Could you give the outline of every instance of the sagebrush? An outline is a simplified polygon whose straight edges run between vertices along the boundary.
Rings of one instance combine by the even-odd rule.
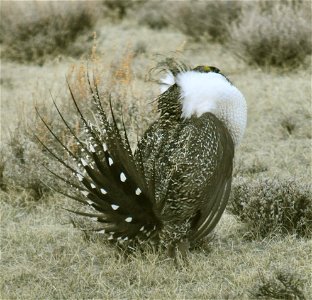
[[[170,21],[167,12],[168,6],[166,2],[154,1],[146,1],[139,9],[132,12],[134,18],[135,17],[138,21],[138,25],[148,26],[148,27],[156,30],[163,29],[169,26]]]
[[[92,28],[97,20],[98,16],[95,4],[84,2],[79,3],[73,2],[45,2],[31,1],[26,3],[13,1],[1,4],[1,19],[0,24],[1,40],[3,47],[1,53],[4,58],[21,62],[36,62],[41,64],[49,57],[54,57],[60,54],[64,54],[72,56],[77,56],[88,50],[88,38],[82,39],[83,45],[74,42],[78,36],[85,32],[91,36]]]
[[[248,224],[252,233],[257,236],[264,237],[270,233],[295,234],[298,236],[311,236],[312,230],[312,192],[311,185],[302,182],[293,178],[287,179],[268,178],[266,177],[254,179],[238,177],[233,182],[232,193],[228,209],[242,221]]]
[[[312,50],[311,38],[312,34],[311,19],[311,5],[306,1],[299,2],[295,6],[292,1],[263,2],[251,3],[243,10],[238,22],[229,25],[230,39],[228,46],[232,49],[237,56],[252,65],[282,67],[289,69],[302,65]]]
[[[292,271],[288,270],[277,270],[270,276],[264,276],[261,272],[259,278],[260,282],[254,288],[250,293],[253,297],[266,299],[269,298],[277,299],[300,300],[305,300],[306,298],[302,290],[305,280],[303,279],[297,274]]]
[[[129,11],[129,10],[134,9],[141,5],[144,1],[145,0],[134,0],[136,1],[130,0],[103,0],[102,3],[105,9],[104,12],[107,16],[114,20],[117,19],[121,19],[126,17]]]
[[[170,23],[174,25],[174,27],[181,31],[195,41],[211,41],[224,42],[228,37],[228,25],[230,24],[239,17],[242,5],[240,1],[182,1],[175,4],[174,9],[168,11],[168,18]]]

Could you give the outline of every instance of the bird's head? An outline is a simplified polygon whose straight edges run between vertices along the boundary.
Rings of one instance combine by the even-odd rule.
[[[173,100],[178,102],[180,108],[179,112],[181,118],[189,118],[193,116],[198,117],[207,112],[213,113],[217,117],[224,122],[232,136],[235,145],[238,145],[243,135],[246,126],[247,118],[247,107],[245,99],[242,94],[218,68],[211,66],[198,66],[192,69],[185,68],[181,69],[174,69],[167,72],[166,77],[161,80],[161,99],[167,94],[169,101]],[[169,94],[176,93],[177,88],[179,92],[177,99],[173,99]]]

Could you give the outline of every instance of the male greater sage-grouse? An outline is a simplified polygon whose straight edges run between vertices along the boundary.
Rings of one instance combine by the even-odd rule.
[[[247,111],[245,99],[239,90],[215,67],[201,66],[191,69],[183,65],[176,64],[167,69],[167,75],[161,82],[161,93],[157,99],[160,116],[148,129],[138,143],[136,151],[132,152],[125,130],[119,130],[111,108],[112,121],[109,121],[101,103],[97,87],[89,82],[90,92],[97,109],[97,117],[100,125],[95,126],[85,118],[75,99],[71,89],[71,95],[79,117],[83,123],[87,140],[83,141],[75,134],[56,106],[62,120],[80,149],[74,153],[64,145],[43,119],[42,120],[71,158],[72,162],[64,160],[43,144],[45,148],[57,160],[72,172],[74,178],[65,178],[50,171],[68,184],[70,191],[62,194],[89,206],[88,212],[78,211],[73,212],[97,220],[99,225],[96,231],[107,235],[108,240],[123,243],[127,241],[152,241],[167,248],[169,255],[175,255],[177,249],[182,255],[188,251],[189,246],[210,234],[218,222],[226,206],[230,193],[234,151],[241,140],[246,126]]]

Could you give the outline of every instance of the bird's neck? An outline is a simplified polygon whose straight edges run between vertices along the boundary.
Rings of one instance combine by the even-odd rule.
[[[238,146],[243,136],[245,130],[247,119],[247,107],[245,101],[241,101],[240,99],[235,99],[235,98],[230,101],[225,102],[221,101],[213,108],[209,111],[212,113],[219,119],[223,122],[229,131],[233,140],[235,146]]]
[[[161,118],[162,118],[169,119],[167,118],[178,120],[181,118],[182,112],[182,107],[180,99],[181,95],[181,92],[179,87],[175,84],[172,86],[158,97],[157,102],[158,100],[158,110],[159,110],[161,114]]]

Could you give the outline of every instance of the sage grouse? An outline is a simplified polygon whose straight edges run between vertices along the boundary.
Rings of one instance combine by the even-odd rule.
[[[161,82],[162,93],[158,98],[159,117],[148,129],[138,143],[136,151],[132,153],[125,129],[119,130],[111,105],[112,122],[108,120],[101,103],[97,86],[89,82],[90,92],[97,109],[98,126],[93,125],[85,118],[75,99],[72,91],[69,87],[76,110],[83,123],[86,138],[83,142],[75,133],[56,106],[62,120],[72,136],[76,140],[79,150],[74,153],[56,135],[41,117],[51,133],[67,152],[71,159],[66,162],[52,150],[43,144],[46,150],[57,160],[73,173],[73,178],[65,178],[51,171],[55,175],[68,185],[70,192],[60,192],[65,196],[78,201],[89,207],[88,211],[73,211],[76,213],[99,222],[95,232],[106,234],[108,240],[123,243],[127,241],[152,241],[165,246],[171,256],[177,249],[183,253],[191,245],[210,234],[218,222],[226,206],[230,193],[234,151],[241,140],[245,129],[247,112],[245,99],[239,90],[215,67],[201,66],[192,69],[177,64],[167,69],[167,75]]]

